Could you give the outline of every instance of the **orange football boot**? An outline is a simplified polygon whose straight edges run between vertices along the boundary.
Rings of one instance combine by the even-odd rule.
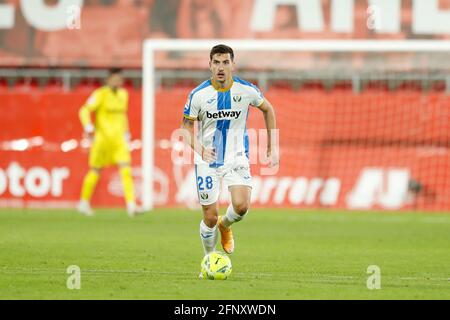
[[[221,234],[221,244],[223,248],[224,251],[228,254],[229,254],[233,253],[234,249],[234,242],[233,235],[232,231],[230,227],[225,227],[221,224],[223,216],[219,216],[217,224],[220,232]]]

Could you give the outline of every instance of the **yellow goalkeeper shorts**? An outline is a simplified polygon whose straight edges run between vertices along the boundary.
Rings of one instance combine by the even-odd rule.
[[[100,168],[111,165],[131,163],[131,158],[129,148],[127,143],[125,139],[116,139],[114,140],[102,138],[101,136],[96,136],[93,142],[90,150],[89,159],[89,166],[95,168]]]

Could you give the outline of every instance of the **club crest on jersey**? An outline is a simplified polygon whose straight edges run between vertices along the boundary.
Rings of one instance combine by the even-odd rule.
[[[210,112],[206,111],[206,117],[210,119],[212,118],[215,119],[238,119],[242,111],[241,111],[221,110],[217,112]]]
[[[233,95],[233,101],[236,102],[240,102],[242,99],[243,98],[239,95],[235,95],[234,97]]]

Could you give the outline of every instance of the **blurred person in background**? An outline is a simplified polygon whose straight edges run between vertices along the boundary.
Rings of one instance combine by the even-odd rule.
[[[80,201],[77,208],[80,213],[90,216],[94,214],[90,205],[90,201],[98,181],[102,169],[107,166],[114,165],[118,166],[124,193],[128,214],[131,218],[142,212],[140,208],[136,205],[131,166],[131,158],[129,146],[130,137],[127,113],[128,107],[128,92],[122,87],[123,83],[123,79],[121,69],[117,68],[111,68],[104,86],[95,90],[81,108],[79,112],[79,116],[83,127],[85,136],[92,140],[92,143],[89,155],[89,170],[84,179],[82,187]],[[91,112],[96,116],[94,125],[91,120]]]

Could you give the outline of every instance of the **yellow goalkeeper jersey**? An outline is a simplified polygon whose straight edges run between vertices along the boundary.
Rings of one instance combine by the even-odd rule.
[[[127,113],[128,107],[128,92],[122,88],[118,89],[114,92],[109,86],[103,86],[93,92],[86,102],[81,108],[79,114],[80,119],[83,126],[91,124],[90,112],[95,113],[95,134],[101,136],[106,139],[123,139],[124,134],[129,130]]]

